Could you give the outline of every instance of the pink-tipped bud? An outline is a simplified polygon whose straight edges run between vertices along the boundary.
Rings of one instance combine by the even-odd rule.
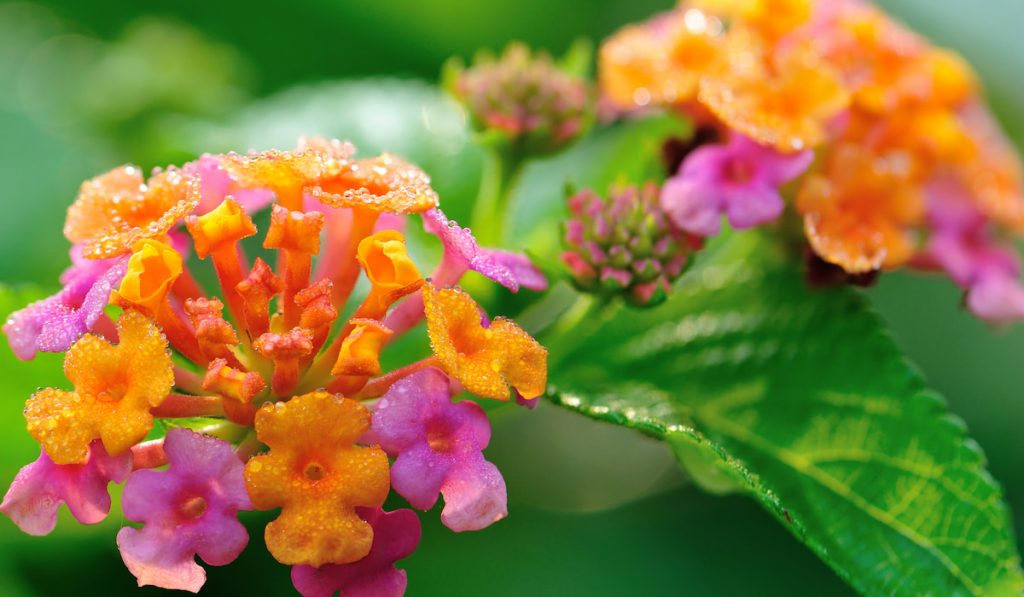
[[[578,288],[584,291],[609,296],[621,296],[635,306],[651,306],[662,302],[667,296],[672,284],[683,272],[691,254],[698,245],[700,240],[671,226],[658,201],[659,191],[656,185],[649,183],[641,188],[631,186],[614,188],[606,200],[587,188],[566,198],[570,216],[565,225],[563,261]]]

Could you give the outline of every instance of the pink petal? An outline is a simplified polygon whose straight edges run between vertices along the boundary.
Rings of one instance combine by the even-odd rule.
[[[478,453],[476,458],[468,458],[452,471],[440,489],[446,503],[441,515],[442,522],[451,529],[457,532],[482,529],[507,516],[507,493],[504,479],[495,465],[483,459],[482,454]]]
[[[448,477],[453,464],[450,459],[442,458],[424,442],[400,453],[391,467],[391,482],[395,491],[406,499],[412,506],[421,510],[428,510],[435,504],[443,485]]]
[[[704,182],[692,181],[678,176],[667,180],[661,192],[660,204],[670,220],[677,228],[699,236],[710,237],[718,234],[721,227],[721,214],[722,208],[719,193]]]
[[[748,187],[731,191],[726,195],[725,206],[730,224],[733,228],[744,229],[753,227],[773,221],[781,215],[784,209],[784,202],[776,189],[764,187]]]
[[[206,579],[205,570],[195,562],[189,550],[189,537],[158,532],[158,537],[146,527],[139,529],[125,527],[120,530],[117,536],[117,544],[126,567],[135,576],[140,587],[150,585],[168,589],[184,590],[198,593]]]
[[[1024,319],[1024,287],[1017,279],[1006,276],[991,276],[970,287],[967,294],[967,306],[969,310],[980,318],[991,323],[1007,323]]]
[[[56,465],[42,450],[38,460],[22,468],[12,483],[0,506],[0,510],[8,516],[25,532],[31,535],[46,535],[55,527],[58,507],[62,503],[66,504],[74,517],[83,524],[94,524],[103,520],[109,512],[112,503],[106,487],[111,482],[121,483],[131,471],[132,462],[130,452],[113,458],[108,455],[99,441],[91,443],[89,459],[84,465]]]

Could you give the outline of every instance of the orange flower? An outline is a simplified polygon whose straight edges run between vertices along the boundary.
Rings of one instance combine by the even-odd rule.
[[[849,106],[849,96],[837,72],[801,46],[779,55],[770,55],[762,40],[748,31],[735,30],[729,33],[720,61],[701,81],[699,97],[701,102],[728,126],[765,145],[770,145],[783,152],[794,152],[817,146],[825,140],[827,124]]]
[[[510,384],[526,399],[536,398],[545,391],[547,376],[547,350],[513,322],[503,318],[496,318],[487,329],[482,326],[480,308],[469,295],[457,289],[440,289],[428,283],[423,290],[424,303],[429,337],[434,351],[443,369],[472,393],[481,397],[508,400]]]
[[[923,199],[919,190],[908,178],[909,174],[892,161],[883,160],[863,148],[852,145],[843,145],[836,148],[828,160],[824,174],[811,175],[804,183],[798,194],[797,209],[804,217],[805,231],[813,249],[825,260],[841,266],[849,273],[862,273],[882,268],[892,268],[905,263],[912,255],[915,248],[912,227],[922,222],[924,211]]]
[[[599,58],[600,64],[599,72],[602,90],[611,101],[624,108],[652,105],[669,105],[686,103],[696,95],[700,77],[716,59],[721,44],[723,25],[718,19],[697,10],[677,11],[661,16],[650,24],[625,27],[602,45]]]
[[[226,198],[218,207],[201,216],[190,216],[185,219],[186,226],[193,238],[196,254],[201,260],[222,247],[227,246],[233,248],[238,241],[256,234],[257,230],[251,219],[239,204],[230,198]]]
[[[392,230],[383,230],[364,239],[358,245],[357,258],[371,284],[371,290],[359,314],[362,318],[381,319],[386,314],[388,307],[400,298],[417,290],[424,281],[416,266],[408,256],[404,236],[399,232]]]
[[[387,455],[377,447],[361,447],[354,444],[370,425],[370,412],[357,402],[321,391],[298,396],[286,403],[266,404],[256,415],[255,424],[258,439],[270,447],[270,453],[252,458],[245,466],[246,486],[254,506],[259,509],[282,508],[280,516],[266,526],[265,537],[267,548],[278,561],[286,564],[319,566],[354,562],[366,556],[373,542],[373,529],[355,513],[355,507],[380,507],[386,498],[390,483]]]
[[[174,382],[173,367],[166,342],[157,327],[143,315],[134,311],[125,311],[118,322],[119,344],[115,346],[98,336],[90,334],[83,337],[68,350],[64,365],[65,374],[75,387],[71,392],[50,388],[39,391],[28,401],[25,410],[28,431],[42,446],[56,464],[77,464],[85,461],[89,453],[89,444],[95,439],[101,439],[107,452],[112,455],[121,454],[142,440],[150,430],[153,420],[150,410],[160,405],[170,392]]]
[[[335,376],[368,376],[379,375],[381,371],[380,358],[380,353],[387,339],[392,335],[392,331],[376,320],[370,319],[353,319],[349,323],[354,326],[342,343],[338,359],[330,373]]]
[[[68,210],[64,233],[70,242],[83,245],[83,256],[92,259],[104,259],[127,253],[142,239],[159,239],[165,236],[179,219],[192,212],[198,204],[200,197],[198,180],[173,169],[157,173],[146,183],[139,168],[131,165],[121,167],[83,183],[76,201]]]
[[[113,292],[115,303],[125,306],[130,306],[143,309],[151,316],[158,316],[174,283],[183,272],[181,256],[170,246],[154,240],[141,240],[134,248],[134,252],[128,262],[128,270],[119,288]]]

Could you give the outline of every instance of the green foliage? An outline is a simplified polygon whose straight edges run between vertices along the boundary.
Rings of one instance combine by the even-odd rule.
[[[756,497],[776,517],[858,590],[872,594],[1012,594],[1024,587],[1006,507],[999,487],[985,470],[983,453],[905,359],[860,294],[849,290],[807,291],[793,257],[756,233],[736,234],[709,250],[682,282],[664,307],[644,312],[624,311],[606,321],[591,321],[581,342],[553,366],[551,399],[591,417],[636,429],[667,442],[703,486],[718,492],[740,489]]]

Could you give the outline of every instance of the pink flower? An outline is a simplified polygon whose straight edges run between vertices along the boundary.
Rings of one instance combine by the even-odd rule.
[[[340,592],[347,597],[398,597],[404,594],[407,583],[406,571],[395,568],[394,563],[412,554],[419,544],[421,531],[419,519],[413,511],[407,509],[385,512],[379,508],[358,508],[357,512],[373,529],[373,543],[369,554],[361,560],[350,564],[330,564],[317,568],[310,566],[293,566],[291,575],[292,581],[297,591],[305,597],[329,597]]]
[[[392,487],[416,508],[426,511],[435,504],[439,493],[444,496],[445,504],[441,517],[443,523],[454,531],[479,530],[507,515],[506,485],[497,467],[484,459],[482,451],[489,443],[490,427],[484,410],[471,401],[451,402],[449,378],[436,368],[427,368],[411,375],[394,384],[376,406],[373,414],[371,435],[388,454],[397,456],[391,470]]]
[[[268,206],[274,198],[273,192],[267,189],[241,189],[233,178],[220,166],[221,156],[205,154],[198,159],[185,165],[182,169],[185,173],[199,178],[201,196],[200,203],[196,210],[199,215],[205,214],[220,205],[225,198],[230,196],[250,214]]]
[[[20,470],[0,505],[0,511],[9,516],[20,529],[29,535],[46,535],[55,528],[58,506],[64,502],[74,517],[83,524],[94,524],[103,520],[110,511],[111,501],[107,488],[109,482],[121,483],[132,470],[132,457],[130,452],[114,457],[108,455],[100,441],[96,440],[91,445],[88,459],[85,464],[56,465],[43,450],[38,459]]]
[[[992,229],[986,217],[975,208],[957,183],[950,181],[939,181],[929,186],[930,198],[930,218],[933,232],[922,258],[917,261],[919,265],[936,266],[944,270],[958,286],[966,290],[966,304],[969,310],[981,319],[995,323],[1006,322],[1024,318],[1024,288],[1019,281],[1020,260],[1012,245],[1001,244],[992,237]]]
[[[525,255],[490,249],[480,248],[470,230],[461,227],[456,223],[448,219],[440,209],[434,208],[423,214],[424,229],[440,238],[444,246],[444,254],[442,262],[432,277],[434,285],[445,286],[456,284],[465,272],[471,270],[475,271],[515,292],[522,286],[529,289],[538,291],[546,289],[548,284],[543,274],[530,261]]]
[[[73,266],[62,274],[61,280],[65,287],[56,294],[33,303],[11,315],[2,328],[17,358],[31,360],[37,351],[48,352],[64,352],[83,335],[90,331],[103,314],[104,309],[108,303],[111,290],[118,287],[125,274],[127,266],[127,257],[109,260],[90,260],[78,259],[73,248],[72,253]]]
[[[141,470],[132,474],[126,484],[122,502],[125,518],[145,524],[141,529],[125,527],[117,534],[117,543],[126,565],[138,581],[139,586],[149,585],[197,592],[205,582],[206,573],[193,559],[197,554],[208,564],[219,566],[228,564],[240,554],[248,542],[247,532],[237,518],[237,511],[252,508],[243,480],[243,464],[228,443],[181,428],[168,431],[164,447],[169,465],[166,471]]]
[[[665,183],[661,196],[661,205],[677,228],[705,237],[714,236],[720,231],[721,215],[726,214],[731,226],[738,229],[749,228],[774,220],[783,212],[784,204],[778,188],[801,175],[813,162],[813,152],[809,150],[791,154],[785,154],[758,144],[744,136],[734,133],[728,144],[708,145],[696,149],[684,160],[679,172]]]

